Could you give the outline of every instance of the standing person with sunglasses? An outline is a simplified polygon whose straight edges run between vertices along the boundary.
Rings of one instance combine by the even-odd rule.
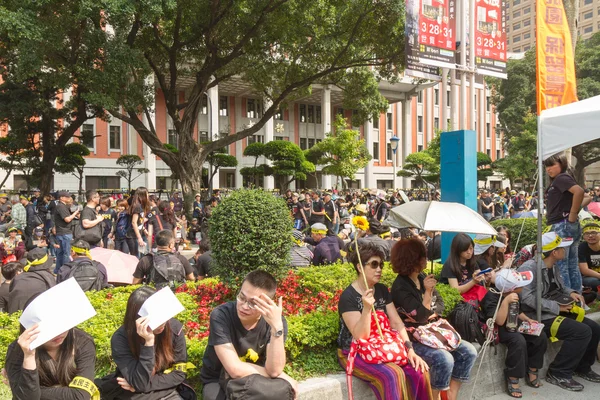
[[[287,336],[287,323],[282,314],[282,298],[275,299],[276,289],[276,279],[265,271],[256,270],[250,273],[245,277],[235,301],[223,304],[213,310],[210,316],[210,333],[202,364],[201,377],[203,384],[203,399],[208,400],[223,400],[236,396],[251,398],[262,392],[261,400],[279,400],[294,399],[297,394],[297,383],[283,371],[286,361],[284,343]]]

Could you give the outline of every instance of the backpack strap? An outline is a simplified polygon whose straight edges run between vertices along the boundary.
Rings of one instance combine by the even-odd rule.
[[[156,215],[156,219],[159,226],[160,230],[163,230],[164,229],[161,221],[161,217],[160,215]]]

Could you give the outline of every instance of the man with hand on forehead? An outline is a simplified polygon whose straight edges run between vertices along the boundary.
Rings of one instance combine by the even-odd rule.
[[[253,393],[262,392],[263,398],[276,400],[296,398],[297,392],[297,383],[283,371],[286,361],[284,342],[287,336],[287,323],[282,314],[282,298],[274,300],[276,289],[276,279],[265,271],[256,270],[250,273],[245,277],[235,301],[225,303],[213,310],[210,316],[210,333],[201,371],[201,379],[203,383],[203,399],[208,400],[224,400],[233,395],[242,395],[242,391],[250,397]]]

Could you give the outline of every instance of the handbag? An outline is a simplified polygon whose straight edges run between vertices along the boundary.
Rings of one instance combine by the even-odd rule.
[[[84,228],[81,221],[74,226],[73,235],[74,239],[80,239],[85,241],[91,245],[94,245],[98,243],[102,240],[102,223],[99,224],[93,227],[88,229]]]
[[[400,366],[405,366],[408,362],[408,352],[398,331],[391,329],[389,320],[385,312],[378,310],[374,313],[371,313],[371,318],[370,335],[368,339],[353,339],[348,356],[348,362],[346,366],[346,374],[348,389],[348,398],[353,400],[352,383],[352,373],[357,355],[366,362],[372,364],[394,363]],[[378,319],[383,339],[380,335],[375,318]]]
[[[219,383],[227,400],[244,400],[248,399],[259,400],[295,400],[295,393],[293,387],[289,382],[281,378],[268,378],[258,374],[252,374],[242,378],[235,379],[231,379],[228,374],[223,372]]]
[[[461,342],[461,337],[455,329],[444,319],[439,319],[431,323],[415,328],[412,331],[413,338],[420,343],[429,347],[436,349],[443,349],[448,351],[452,351],[458,348]]]

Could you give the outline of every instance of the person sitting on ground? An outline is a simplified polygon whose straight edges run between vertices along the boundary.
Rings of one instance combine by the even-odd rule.
[[[371,332],[372,308],[385,313],[388,317],[391,328],[397,331],[402,339],[407,350],[409,363],[402,367],[394,363],[373,364],[365,361],[358,354],[354,361],[354,376],[368,383],[379,400],[388,399],[434,399],[427,381],[428,364],[415,352],[405,327],[397,312],[387,287],[380,282],[384,265],[383,253],[379,247],[371,244],[359,246],[358,253],[355,249],[348,254],[349,261],[354,267],[357,275],[355,280],[341,294],[338,307],[338,312],[340,319],[340,332],[338,336],[338,360],[343,369],[347,368],[348,357],[353,339],[369,339]],[[364,278],[359,263],[359,254],[364,268]],[[366,277],[367,287],[364,282]]]
[[[480,271],[473,257],[474,247],[474,243],[470,236],[463,233],[458,233],[453,239],[451,245],[450,253],[446,261],[443,266],[441,273],[440,283],[448,284],[452,287],[457,289],[462,294],[485,282],[485,275],[477,275]]]
[[[433,275],[426,276],[424,272],[427,268],[426,247],[420,239],[414,238],[397,242],[392,249],[391,263],[394,271],[398,274],[391,288],[391,294],[394,310],[397,310],[405,325],[414,328],[425,325],[438,319],[444,311],[444,304],[442,298],[435,288],[437,282]],[[461,384],[469,380],[470,372],[477,357],[477,353],[473,345],[465,340],[461,341],[459,346],[452,352],[427,346],[415,340],[412,344],[416,353],[430,366],[430,382],[434,399],[440,399],[440,391],[447,391],[447,399],[456,400]]]
[[[558,264],[566,255],[565,249],[572,245],[572,241],[563,239],[554,232],[550,232],[542,235],[542,247],[543,261],[546,267],[542,269],[542,276],[536,276],[537,267],[535,259],[528,261],[519,268],[519,272],[531,271],[533,278],[531,284],[525,287],[520,295],[523,311],[529,318],[535,318],[537,303],[536,279],[542,279],[541,308],[542,313],[541,321],[544,325],[544,331],[548,336],[563,340],[562,347],[550,365],[545,379],[550,383],[571,391],[582,391],[584,386],[573,379],[573,374],[592,382],[600,382],[600,375],[591,370],[591,366],[595,363],[597,350],[600,339],[600,325],[587,318],[582,318],[585,312],[579,305],[584,305],[584,299],[579,293],[565,286]]]
[[[24,273],[16,276],[10,284],[9,300],[7,309],[9,314],[22,310],[29,301],[29,300],[57,284],[54,276],[51,271],[53,260],[48,256],[46,248],[34,248],[27,253],[27,264],[23,269]]]
[[[287,335],[287,322],[282,313],[282,297],[275,301],[276,287],[277,283],[274,277],[265,271],[256,270],[246,275],[235,300],[221,305],[211,312],[208,344],[204,353],[200,377],[203,383],[203,400],[212,400],[229,398],[230,393],[225,392],[219,381],[225,377],[232,380],[225,387],[230,388],[234,382],[243,385],[261,385],[265,400],[283,400],[282,392],[292,399],[298,393],[296,381],[283,372],[286,361],[286,354],[284,345]]]
[[[105,266],[101,262],[94,261],[90,253],[90,245],[85,241],[80,239],[76,239],[71,242],[71,256],[72,260],[68,263],[63,264],[57,275],[56,280],[57,284],[62,282],[74,276],[83,291],[97,291],[108,287],[107,271]]]
[[[340,239],[336,236],[327,236],[327,227],[322,223],[316,223],[311,226],[311,238],[304,238],[305,242],[314,245],[312,264],[317,266],[321,265],[334,263],[341,259],[339,243]]]
[[[152,283],[159,289],[169,285],[173,290],[176,284],[183,284],[186,280],[195,281],[194,270],[191,266],[186,258],[179,254],[174,254],[175,239],[171,230],[161,230],[156,235],[157,252],[144,255],[138,263],[133,275],[133,284]]]
[[[123,325],[116,330],[111,339],[111,354],[117,368],[116,378],[121,390],[114,398],[121,400],[125,399],[140,400],[172,400],[181,399],[177,392],[177,387],[186,379],[187,361],[186,342],[182,324],[174,317],[151,331],[148,317],[140,317],[138,313],[146,300],[157,291],[149,286],[142,286],[131,293],[127,303]]]
[[[303,233],[298,230],[294,229],[292,233],[293,238],[293,242],[292,246],[290,250],[290,267],[302,267],[309,266],[313,257],[312,252],[306,247],[306,243],[304,242],[305,236]]]
[[[8,236],[3,239],[2,243],[0,243],[0,259],[4,261],[9,256],[14,254],[16,261],[22,259],[25,253],[25,244],[18,235],[18,230],[16,227],[12,227],[7,230]]]
[[[11,343],[8,348],[6,358],[6,372],[14,400],[50,399],[73,400],[90,400],[97,389],[93,382],[95,374],[96,350],[93,338],[88,334],[77,328],[72,328],[50,340],[33,350],[29,348],[40,332],[37,324],[28,329],[21,328],[21,333],[18,339]]]
[[[201,224],[200,226],[199,221],[197,218],[193,218],[190,225],[188,234],[187,235],[187,239],[193,242],[194,243],[198,244],[202,238],[201,231]]]
[[[10,262],[2,266],[1,271],[4,282],[0,286],[0,312],[7,312],[9,299],[10,285],[13,279],[18,275],[22,273],[23,265],[19,262]]]
[[[503,269],[493,276],[493,281],[496,291],[488,291],[481,303],[481,308],[485,319],[495,318],[494,322],[498,328],[498,334],[499,342],[507,346],[504,375],[508,393],[513,398],[522,398],[522,392],[519,386],[519,379],[524,378],[529,386],[538,389],[541,385],[538,377],[539,369],[543,367],[544,355],[548,345],[548,339],[545,333],[541,332],[539,336],[521,333],[515,330],[509,331],[506,326],[509,310],[509,304],[514,303],[519,303],[519,295],[525,286],[530,284],[533,277],[529,272],[520,273],[512,269]],[[520,312],[518,325],[523,321],[530,323],[538,322]]]
[[[209,239],[207,238],[202,240],[199,244],[197,254],[200,254],[196,259],[195,266],[197,274],[197,279],[200,280],[212,276],[211,270],[212,268],[213,258]]]
[[[578,250],[579,266],[582,276],[584,287],[591,287],[592,291],[597,292],[600,285],[600,225],[596,222],[588,222],[583,229],[583,236],[584,242],[580,243]]]

